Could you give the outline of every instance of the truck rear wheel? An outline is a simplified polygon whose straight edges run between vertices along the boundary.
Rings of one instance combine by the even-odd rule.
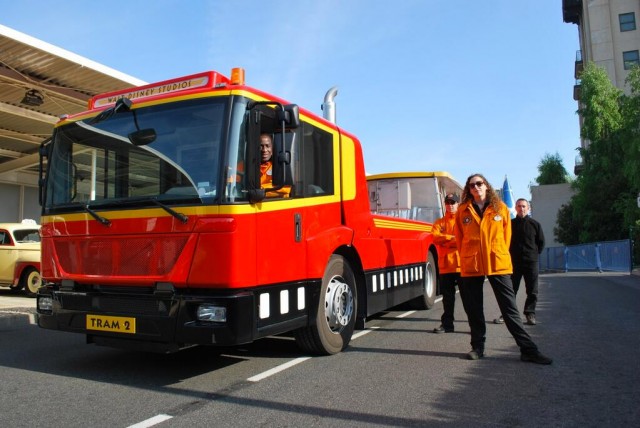
[[[329,355],[342,351],[349,343],[355,327],[357,294],[355,276],[348,262],[341,256],[333,255],[330,259],[323,276],[319,298],[316,318],[313,325],[296,330],[295,337],[298,344],[303,350],[314,354]]]
[[[26,294],[31,297],[35,297],[39,288],[42,286],[42,278],[39,272],[35,268],[31,267],[24,270],[20,279],[21,284],[20,288],[24,288]]]
[[[424,281],[422,285],[422,295],[411,301],[412,305],[415,309],[429,309],[434,305],[436,296],[437,286],[437,266],[435,262],[435,257],[431,251],[429,251],[425,266]]]

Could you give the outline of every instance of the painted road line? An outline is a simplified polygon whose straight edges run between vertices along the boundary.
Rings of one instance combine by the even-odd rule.
[[[312,357],[300,357],[283,364],[282,364],[264,372],[246,379],[251,382],[257,382],[266,378],[289,368],[305,361]]]
[[[361,331],[360,331],[357,333],[352,335],[352,340],[356,339],[375,330],[379,328],[378,326],[373,326]]]
[[[280,365],[247,379],[247,381],[253,382],[257,382],[278,373],[312,358],[313,357],[300,357]],[[172,416],[161,414],[126,428],[145,428],[153,426],[172,418]],[[376,325],[365,330],[360,331],[352,336],[352,341],[379,328]],[[416,311],[411,311],[396,317],[400,318],[415,312]]]
[[[280,365],[261,373],[251,377],[246,380],[253,382],[257,382],[278,373],[312,358],[313,357],[300,357]],[[370,329],[364,330],[357,333],[352,336],[352,340],[356,339],[380,327],[371,327]]]
[[[395,317],[398,318],[404,318],[417,312],[416,310],[412,310],[404,313],[397,316]]]
[[[160,414],[146,420],[133,425],[131,425],[127,428],[145,428],[153,426],[163,422],[172,418],[174,418],[172,416],[164,414]]]

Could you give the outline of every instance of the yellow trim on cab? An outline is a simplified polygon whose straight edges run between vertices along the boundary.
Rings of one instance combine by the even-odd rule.
[[[424,224],[412,223],[387,219],[378,218],[374,218],[374,223],[376,227],[383,228],[405,230],[411,230],[418,231],[431,232],[433,226],[429,224]]]

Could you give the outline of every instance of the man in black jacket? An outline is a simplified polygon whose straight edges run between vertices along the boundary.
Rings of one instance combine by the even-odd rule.
[[[524,277],[525,286],[527,295],[524,308],[524,313],[527,325],[536,325],[536,319],[535,312],[537,301],[538,289],[539,255],[544,248],[545,242],[541,224],[529,216],[530,208],[528,201],[523,198],[516,200],[516,208],[517,216],[511,221],[512,231],[510,250],[513,267],[513,273],[511,277],[515,294],[517,295],[521,279]],[[502,323],[502,316],[494,320],[495,323]]]

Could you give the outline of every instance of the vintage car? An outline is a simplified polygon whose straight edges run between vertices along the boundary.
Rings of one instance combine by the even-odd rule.
[[[0,223],[0,286],[8,287],[16,291],[23,289],[27,295],[34,297],[42,283],[40,272],[40,260],[41,248],[39,231],[40,227],[34,220],[25,220],[21,223]]]

